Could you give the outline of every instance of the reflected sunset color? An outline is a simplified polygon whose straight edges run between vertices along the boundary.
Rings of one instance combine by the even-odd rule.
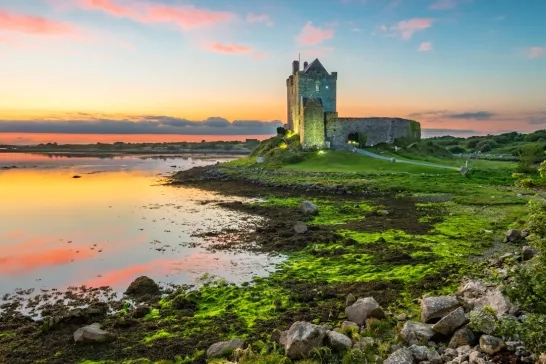
[[[3,208],[0,214],[0,293],[7,293],[17,288],[63,288],[85,284],[92,286],[109,285],[122,292],[132,280],[141,275],[147,275],[163,283],[191,283],[206,272],[223,277],[232,282],[241,282],[265,273],[267,267],[278,259],[244,253],[239,255],[207,252],[203,240],[190,236],[200,229],[233,225],[240,221],[241,215],[200,202],[218,198],[211,193],[193,189],[162,186],[161,176],[172,171],[216,162],[216,159],[208,160],[173,158],[158,159],[133,157],[99,158],[71,158],[16,154],[0,154],[0,198]],[[16,164],[17,169],[1,169]]]

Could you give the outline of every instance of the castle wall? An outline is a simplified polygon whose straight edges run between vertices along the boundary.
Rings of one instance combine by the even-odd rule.
[[[419,123],[411,120],[399,118],[376,117],[366,118],[354,118],[338,117],[337,119],[331,118],[326,120],[326,140],[330,142],[333,148],[347,146],[347,138],[350,133],[358,133],[366,136],[366,145],[370,146],[382,143],[391,143],[397,139],[404,138],[410,141],[416,141],[420,140],[421,131]]]
[[[335,112],[337,109],[336,101],[337,85],[337,73],[327,74],[322,74],[313,72],[309,73],[299,72],[298,77],[298,86],[300,101],[302,97],[307,98],[320,98],[325,112]]]
[[[325,122],[323,106],[319,102],[311,100],[313,101],[308,101],[303,110],[303,121],[300,134],[301,142],[303,148],[323,148],[325,140]]]

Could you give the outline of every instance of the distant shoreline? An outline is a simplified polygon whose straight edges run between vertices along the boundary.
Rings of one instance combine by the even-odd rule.
[[[195,155],[197,154],[211,156],[241,156],[248,155],[252,152],[249,150],[204,150],[194,150],[190,149],[186,150],[170,151],[141,151],[136,150],[118,151],[71,151],[61,150],[57,151],[34,149],[20,150],[22,149],[9,149],[5,150],[0,150],[0,154],[16,153],[21,154],[37,154],[55,156],[78,157],[111,157],[134,156],[144,156],[157,157],[166,156],[170,157],[190,154]]]

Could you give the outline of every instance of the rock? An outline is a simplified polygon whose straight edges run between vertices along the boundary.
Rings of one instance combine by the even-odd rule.
[[[421,346],[414,344],[409,347],[409,348],[415,360],[420,362],[426,360],[428,356],[429,351],[427,347],[425,346]]]
[[[480,338],[479,342],[481,351],[487,354],[491,355],[496,353],[504,349],[505,348],[505,344],[503,340],[499,338],[493,336],[487,335],[482,335]]]
[[[534,247],[530,246],[524,246],[522,249],[522,259],[523,261],[527,261],[531,259],[538,254],[538,252]]]
[[[375,343],[375,341],[373,338],[369,337],[361,337],[359,342],[353,345],[353,348],[358,349],[362,351],[366,351],[368,347],[373,347]]]
[[[483,282],[479,280],[469,280],[464,283],[464,285],[459,289],[459,293],[466,297],[471,298],[482,296],[487,290],[487,288]]]
[[[341,325],[341,328],[342,332],[348,332],[353,331],[358,332],[359,330],[359,326],[355,323],[351,321],[343,321]]]
[[[299,221],[295,223],[293,227],[294,232],[298,234],[304,234],[308,229],[307,225],[304,223]]]
[[[499,288],[495,287],[487,290],[485,295],[473,300],[467,300],[468,303],[472,305],[476,308],[481,308],[485,306],[489,306],[494,309],[497,315],[508,314],[513,308],[512,303],[505,297],[503,295]]]
[[[257,157],[256,159],[256,163],[261,164],[265,162],[265,158],[263,157]]]
[[[149,307],[145,305],[138,305],[132,313],[132,317],[135,318],[140,318],[144,317],[148,314],[149,314],[151,310],[150,307]]]
[[[427,360],[432,364],[442,364],[443,362],[443,361],[440,354],[435,350],[432,350],[428,352],[427,356]]]
[[[280,343],[280,339],[283,332],[284,331],[282,331],[278,329],[274,329],[271,334],[270,339],[271,342]]]
[[[465,345],[458,347],[456,350],[459,356],[468,355],[468,354],[471,350],[471,346],[469,345]]]
[[[530,231],[527,229],[523,229],[521,232],[521,234],[522,238],[526,238],[530,235]]]
[[[349,320],[358,324],[359,325],[363,325],[365,321],[368,317],[372,317],[380,319],[384,318],[385,316],[384,312],[374,298],[369,297],[358,299],[354,304],[346,308],[345,312]]]
[[[307,215],[314,215],[318,214],[319,211],[317,206],[311,202],[309,201],[303,201],[301,204],[300,208],[303,213]]]
[[[334,331],[329,331],[327,334],[326,338],[327,340],[327,344],[334,349],[338,351],[343,351],[351,348],[353,344],[351,339],[345,335],[341,334]]]
[[[446,348],[443,355],[450,360],[458,356],[458,354],[456,350],[452,348]]]
[[[145,276],[141,276],[134,280],[126,290],[125,294],[131,296],[156,295],[160,295],[160,289],[158,285],[155,281],[150,278]]]
[[[476,338],[474,334],[468,327],[463,327],[457,330],[456,330],[451,339],[448,345],[449,349],[456,349],[462,346],[469,345],[474,345],[476,342]]]
[[[389,356],[383,363],[384,364],[413,364],[414,360],[413,356],[411,352],[408,348],[403,348],[396,351]]]
[[[396,316],[397,321],[406,321],[408,317],[407,314],[403,313]]]
[[[391,213],[387,210],[379,210],[375,212],[377,213],[376,214],[379,216],[387,216]]]
[[[475,363],[479,360],[478,359],[482,357],[482,355],[480,351],[476,350],[471,350],[468,355],[469,359],[468,359],[470,363]]]
[[[299,321],[293,323],[287,333],[285,348],[286,355],[291,359],[299,359],[311,352],[315,348],[321,347],[323,343],[325,335],[324,327],[312,324],[308,322]]]
[[[463,325],[467,323],[467,319],[463,308],[459,307],[450,313],[435,324],[432,327],[433,330],[447,336],[454,332],[458,328]]]
[[[74,340],[76,343],[95,342],[104,342],[112,340],[115,337],[110,333],[101,329],[99,323],[95,323],[83,327],[75,331],[73,335]]]
[[[345,307],[351,306],[351,305],[355,303],[357,299],[356,298],[352,293],[349,293],[346,298],[345,303]]]
[[[245,340],[239,339],[233,339],[231,340],[222,342],[218,342],[211,345],[207,350],[206,354],[207,358],[218,358],[228,356],[232,354],[234,350],[243,348],[245,344]]]
[[[455,296],[439,296],[437,297],[426,297],[422,299],[421,304],[421,318],[422,322],[427,323],[435,319],[442,318],[461,305],[459,303]]]
[[[512,229],[506,232],[504,239],[504,243],[509,243],[507,242],[513,243],[517,242],[523,239],[521,231]]]
[[[417,344],[421,342],[428,342],[435,334],[431,327],[433,325],[411,321],[407,321],[404,325],[400,332],[400,334],[404,341],[411,345],[413,344]]]

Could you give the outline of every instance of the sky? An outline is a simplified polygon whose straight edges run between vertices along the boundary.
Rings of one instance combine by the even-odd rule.
[[[210,136],[264,135],[274,133],[276,126],[286,122],[286,82],[293,60],[310,61],[318,57],[329,72],[338,71],[338,113],[345,117],[404,117],[420,121],[425,135],[469,135],[514,131],[527,132],[546,128],[546,1],[542,0],[13,0],[0,0],[0,143],[37,140],[37,134],[54,138],[96,140],[98,135],[149,135],[153,140],[172,139],[173,135]]]

